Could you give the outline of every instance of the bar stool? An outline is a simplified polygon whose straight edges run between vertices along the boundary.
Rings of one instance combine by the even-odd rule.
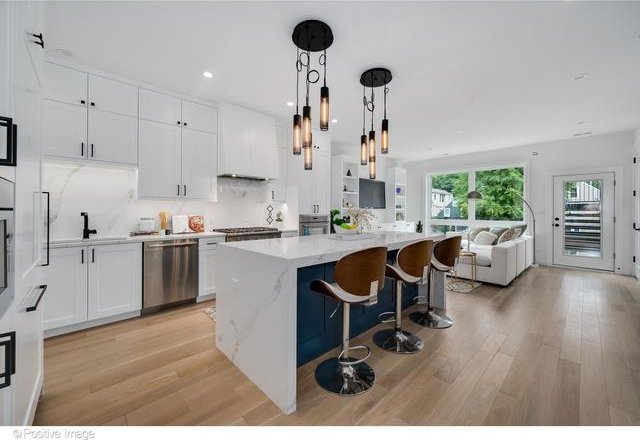
[[[323,280],[313,280],[309,288],[315,291],[329,296],[339,301],[343,307],[342,340],[341,351],[337,358],[331,358],[324,361],[316,368],[315,375],[317,383],[326,390],[333,393],[344,395],[354,395],[364,393],[373,386],[375,379],[375,374],[372,368],[365,362],[371,354],[371,349],[365,345],[349,347],[350,323],[350,304],[358,304],[369,306],[377,303],[379,293],[384,288],[387,247],[374,247],[346,255],[337,262],[334,276],[336,283],[330,284]],[[349,355],[352,350],[366,350],[364,357],[357,359]]]
[[[386,266],[386,276],[395,280],[396,312],[384,312],[378,316],[382,317],[388,315],[393,315],[392,319],[381,322],[395,322],[395,329],[385,329],[374,334],[373,339],[377,345],[387,351],[405,354],[415,353],[424,347],[420,338],[402,329],[402,284],[428,283],[428,279],[433,247],[433,242],[429,240],[422,240],[405,246],[398,251],[395,264]]]
[[[433,257],[431,261],[431,266],[436,270],[443,272],[453,273],[459,257],[461,244],[461,236],[453,236],[436,243],[433,252]],[[425,327],[440,329],[451,327],[454,322],[447,316],[437,314],[431,304],[431,277],[430,275],[427,290],[427,310],[423,312],[417,311],[410,314],[410,319],[415,322]]]

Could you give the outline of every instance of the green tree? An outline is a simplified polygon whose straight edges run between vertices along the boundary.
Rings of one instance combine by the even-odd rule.
[[[476,219],[487,220],[497,220],[518,221],[523,219],[523,203],[520,196],[523,194],[524,178],[524,169],[521,167],[505,168],[493,170],[480,171],[476,173],[476,188],[482,195],[482,199],[477,201],[476,206]]]
[[[467,198],[468,190],[468,173],[459,173],[435,175],[432,176],[432,188],[444,190],[453,194],[453,198],[457,203],[459,210],[459,218],[464,219],[468,219],[468,202]]]

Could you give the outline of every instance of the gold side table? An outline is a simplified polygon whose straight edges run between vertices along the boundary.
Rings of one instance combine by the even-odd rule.
[[[460,258],[469,258],[471,262],[471,280],[459,279],[457,275],[457,270],[454,271],[453,276],[453,280],[450,281],[448,286],[450,290],[457,292],[463,293],[467,293],[474,289],[476,285],[477,257],[477,253],[470,251],[460,251]],[[468,286],[467,288],[463,288],[457,287],[460,285]]]

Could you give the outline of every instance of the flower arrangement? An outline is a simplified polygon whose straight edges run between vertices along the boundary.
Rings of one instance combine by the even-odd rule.
[[[347,211],[352,223],[358,225],[361,230],[366,230],[371,228],[372,222],[375,218],[375,216],[371,210],[365,208],[349,207]]]

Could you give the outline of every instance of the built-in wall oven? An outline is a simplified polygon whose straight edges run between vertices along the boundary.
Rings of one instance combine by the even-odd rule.
[[[330,233],[330,215],[309,215],[301,214],[299,217],[299,236],[321,235]]]

